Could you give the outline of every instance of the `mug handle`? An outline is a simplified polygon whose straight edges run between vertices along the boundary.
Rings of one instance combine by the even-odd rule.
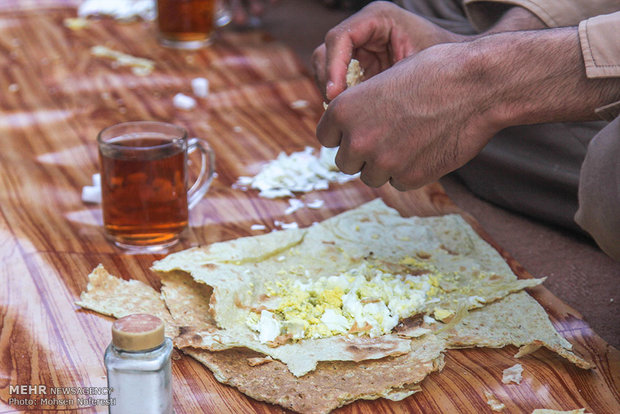
[[[209,144],[204,140],[197,138],[190,138],[188,141],[188,154],[190,154],[197,149],[201,151],[201,170],[196,180],[187,193],[188,199],[188,209],[191,209],[196,206],[206,193],[214,177],[215,167],[215,156],[213,151]]]

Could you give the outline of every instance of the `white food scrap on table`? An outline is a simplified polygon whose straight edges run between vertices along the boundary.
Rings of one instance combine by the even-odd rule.
[[[285,230],[288,229],[297,229],[299,228],[298,223],[295,222],[287,223],[277,220],[276,221],[275,219],[274,224],[276,227],[279,227]]]
[[[487,391],[484,392],[486,399],[487,397],[487,403],[493,411],[500,412],[505,408],[505,405],[496,399],[496,397],[491,393]]]
[[[155,62],[149,59],[141,58],[130,55],[99,45],[91,47],[91,54],[97,57],[101,57],[113,60],[113,65],[125,67],[130,67],[133,73],[138,76],[147,76],[152,72],[155,66]]]
[[[196,97],[202,98],[206,98],[209,93],[209,80],[203,77],[200,77],[192,79],[191,84],[192,89],[193,93]]]
[[[177,93],[173,98],[173,104],[175,108],[188,111],[194,109],[197,104],[195,99],[190,96],[181,93]]]
[[[289,207],[285,210],[284,214],[287,215],[291,214],[305,206],[304,202],[298,199],[292,198],[288,200],[289,203]]]
[[[290,104],[291,108],[296,109],[301,109],[305,108],[309,106],[309,102],[305,100],[300,100],[302,99],[295,101]]]
[[[87,19],[80,17],[76,18],[65,18],[63,21],[63,25],[71,30],[76,31],[78,31],[85,28],[89,26],[90,23]]]
[[[78,6],[78,16],[82,17],[95,16],[99,15],[112,17],[119,20],[127,21],[139,18],[150,21],[155,19],[156,15],[155,0],[86,0]]]
[[[328,189],[331,182],[344,183],[355,179],[360,174],[348,175],[339,171],[334,161],[338,148],[328,148],[322,147],[318,157],[314,155],[315,149],[307,146],[304,151],[296,152],[289,155],[281,152],[276,159],[267,163],[254,177],[246,176],[241,176],[234,186],[243,190],[250,188],[259,190],[259,196],[271,199],[285,197],[293,197],[295,193],[304,193],[316,190],[323,190]]]
[[[515,365],[504,370],[503,373],[502,382],[505,384],[509,384],[511,381],[519,385],[522,380],[523,368],[521,364],[515,364]]]
[[[92,175],[92,186],[84,186],[82,189],[82,193],[81,197],[83,202],[90,203],[101,203],[102,199],[101,190],[101,178],[99,173],[97,173]]]

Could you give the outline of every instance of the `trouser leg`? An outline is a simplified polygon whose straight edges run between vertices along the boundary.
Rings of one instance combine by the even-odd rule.
[[[586,154],[588,143],[607,123],[602,122],[556,123],[514,127],[503,130],[495,136],[477,157],[455,172],[472,192],[482,198],[500,206],[580,232],[580,228],[573,219],[578,207],[577,193],[579,184],[580,168]]]
[[[476,32],[466,17],[462,4],[462,0],[396,0],[395,2],[405,9],[423,17],[443,28],[452,32],[465,35],[470,34],[475,34]]]

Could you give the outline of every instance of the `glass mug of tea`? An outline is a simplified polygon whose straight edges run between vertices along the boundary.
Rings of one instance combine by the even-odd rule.
[[[216,20],[220,18],[215,14],[220,12],[217,7],[221,8],[221,3],[217,0],[157,0],[157,10],[158,14],[157,21],[159,42],[163,45],[169,47],[183,49],[195,49],[203,47],[211,43],[215,28]]]
[[[145,121],[119,123],[100,131],[97,139],[99,149],[104,229],[107,237],[117,246],[128,250],[152,252],[164,249],[176,243],[184,229],[188,226],[189,211],[199,202],[208,190],[214,174],[214,153],[206,141],[196,138],[189,138],[185,129],[169,123]],[[201,157],[201,169],[193,185],[188,187],[188,155],[199,149]]]

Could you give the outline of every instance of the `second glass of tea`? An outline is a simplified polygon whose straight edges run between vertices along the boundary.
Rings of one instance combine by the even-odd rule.
[[[177,242],[181,234],[188,226],[189,212],[205,195],[213,178],[214,170],[214,154],[207,142],[197,138],[189,138],[185,129],[168,123],[142,121],[117,124],[102,130],[98,136],[104,229],[108,238],[119,247],[138,252],[155,252],[171,246]],[[198,149],[201,156],[201,168],[195,183],[189,188],[188,181],[188,155]]]
[[[158,16],[157,21],[159,42],[164,46],[181,49],[197,49],[205,46],[211,43],[215,27],[215,15],[218,4],[218,0],[157,0],[157,8]]]

